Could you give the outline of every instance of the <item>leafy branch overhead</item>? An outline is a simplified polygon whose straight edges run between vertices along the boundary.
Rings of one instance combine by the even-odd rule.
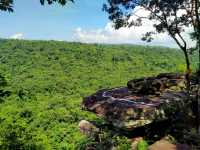
[[[13,0],[0,0],[0,10],[3,11],[13,12]]]
[[[12,0],[0,0],[0,10],[3,11],[13,12],[14,11],[13,7],[14,5],[14,1]],[[63,6],[68,2],[74,2],[74,0],[40,0],[41,5],[45,5],[45,3],[49,4],[50,5],[56,3],[57,3]]]
[[[189,11],[188,9],[192,7],[190,5],[188,1],[188,3],[184,0],[159,0],[161,1],[155,0],[117,0],[119,1],[113,0],[108,0],[108,3],[104,5],[103,9],[109,13],[109,19],[113,21],[116,29],[118,29],[124,26],[130,27],[135,25],[138,26],[142,25],[142,23],[144,19],[155,20],[154,26],[156,30],[157,33],[162,33],[168,31],[169,34],[173,36],[177,35],[177,36],[181,37],[180,33],[184,30],[183,28],[190,25],[192,21],[188,18],[190,14],[184,13],[180,14],[180,11],[186,10]],[[138,15],[136,15],[136,11],[134,11],[138,6],[139,8],[149,12],[149,15],[145,17],[142,16],[142,14]],[[130,20],[132,16],[137,16],[137,20]],[[152,35],[153,34],[148,34],[148,36]]]
[[[74,2],[74,0],[40,0],[40,2],[43,6],[44,5],[46,1],[49,5],[56,3],[58,3],[64,6],[67,2]]]

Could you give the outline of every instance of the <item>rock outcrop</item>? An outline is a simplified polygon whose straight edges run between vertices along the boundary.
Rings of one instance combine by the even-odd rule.
[[[84,98],[82,105],[84,109],[95,113],[99,116],[103,117],[106,121],[110,123],[114,126],[121,129],[129,130],[152,123],[153,122],[160,121],[168,119],[173,116],[182,109],[184,100],[187,100],[187,94],[185,90],[185,80],[184,75],[180,74],[172,74],[161,74],[155,77],[144,78],[132,80],[128,82],[127,87],[120,87],[111,89],[107,89],[98,91],[90,96]]]
[[[162,140],[156,142],[152,145],[148,147],[148,150],[191,150],[191,147],[187,146],[189,145],[183,144],[173,144],[168,141],[164,139],[160,139]]]
[[[85,135],[89,136],[90,137],[94,137],[97,133],[98,135],[99,129],[100,128],[98,128],[90,122],[85,120],[81,120],[78,126],[79,126],[79,128],[82,134],[83,133]]]
[[[185,77],[183,74],[179,74],[165,73],[166,74],[161,74],[155,77],[150,77],[146,78],[136,79],[132,80],[127,83],[127,87],[132,91],[132,93],[144,95],[148,95],[152,94],[155,95],[159,95],[166,91],[180,91],[184,89],[185,87]]]

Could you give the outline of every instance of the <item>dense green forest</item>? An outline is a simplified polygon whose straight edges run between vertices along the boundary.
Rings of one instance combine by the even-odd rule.
[[[12,149],[16,148],[21,149],[76,149],[78,145],[86,139],[79,131],[78,126],[79,121],[83,119],[92,120],[99,120],[92,114],[81,110],[81,104],[82,98],[100,89],[126,85],[127,81],[131,79],[146,76],[155,75],[162,72],[183,72],[185,68],[185,63],[183,55],[180,50],[161,47],[156,47],[129,45],[113,45],[89,44],[49,41],[34,41],[12,40],[0,40],[0,72],[1,76],[0,95],[0,149]],[[192,62],[195,62],[195,57],[191,57]],[[195,63],[193,65],[193,71],[195,67]]]

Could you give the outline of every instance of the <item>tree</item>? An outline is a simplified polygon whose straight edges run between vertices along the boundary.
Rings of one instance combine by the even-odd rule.
[[[191,49],[194,50],[198,50],[199,60],[198,65],[198,69],[200,72],[200,18],[199,14],[200,16],[199,12],[200,4],[199,0],[191,0],[190,3],[191,3],[190,6],[190,10],[187,10],[187,13],[190,14],[191,21],[193,28],[194,32],[191,33],[191,38],[194,40],[196,40],[196,47]]]
[[[198,51],[199,58],[198,67],[197,75],[198,77],[198,86],[199,84],[197,91],[196,98],[197,96],[197,108],[198,112],[197,117],[199,126],[198,131],[199,135],[200,133],[200,94],[199,96],[200,90],[200,16],[199,12],[200,6],[200,1],[198,0],[192,0],[191,2],[192,8],[191,13],[192,23],[194,30],[193,36],[196,40],[196,48]]]
[[[199,0],[107,0],[107,3],[103,5],[103,10],[109,14],[109,18],[114,24],[114,28],[118,29],[122,27],[141,26],[145,19],[151,20],[156,31],[150,31],[146,32],[146,33],[142,39],[150,43],[153,39],[153,34],[157,34],[167,32],[174,40],[183,52],[185,57],[186,65],[186,78],[188,82],[188,90],[189,88],[189,75],[191,71],[190,67],[189,52],[189,47],[190,43],[188,43],[183,35],[184,29],[187,27],[193,27],[194,32],[193,35],[196,41],[196,49],[198,49],[199,55],[199,73],[200,71],[200,18],[199,14],[200,2]],[[199,94],[197,92],[197,110],[199,111],[196,115],[197,121],[199,125],[199,134],[200,132],[200,102]],[[138,9],[142,9],[150,13],[146,16],[141,16],[144,14],[137,14]],[[131,16],[135,16],[137,19],[132,20]],[[198,81],[198,82],[200,86],[200,81]]]
[[[14,11],[13,7],[14,3],[14,0],[0,0],[0,10],[3,11],[13,12]],[[40,0],[41,5],[45,5],[45,3],[49,4],[50,5],[56,3],[57,3],[63,6],[68,2],[74,2],[74,0]]]
[[[167,32],[174,40],[183,52],[185,56],[187,72],[190,72],[190,63],[188,51],[189,47],[185,39],[182,34],[184,32],[184,28],[193,25],[194,21],[199,20],[195,18],[194,13],[194,7],[191,2],[194,1],[199,1],[197,0],[108,0],[106,5],[102,8],[109,14],[109,19],[113,22],[116,29],[118,29],[122,27],[141,26],[144,19],[147,19],[157,21],[152,25],[155,27],[155,31],[148,31],[142,39],[148,42],[152,41],[153,39],[152,35],[158,33],[162,33]],[[135,10],[136,8],[143,9],[149,12],[149,15],[145,17],[137,15]],[[132,15],[138,18],[135,20],[131,20]]]

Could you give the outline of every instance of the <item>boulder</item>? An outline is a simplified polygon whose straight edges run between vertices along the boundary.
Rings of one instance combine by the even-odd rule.
[[[139,127],[149,124],[153,122],[160,121],[168,119],[173,116],[176,116],[176,113],[184,106],[183,101],[187,99],[187,94],[184,89],[185,89],[185,80],[184,75],[178,74],[161,74],[156,77],[152,77],[132,80],[128,82],[127,87],[121,87],[110,89],[100,90],[90,96],[84,98],[82,105],[84,109],[95,113],[99,116],[104,118],[107,122],[118,128],[128,130],[132,130]]]
[[[80,124],[78,125],[81,132],[82,133],[87,136],[92,137],[93,137],[99,132],[99,128],[98,128],[93,124],[90,122],[86,120],[82,120],[78,123]]]
[[[154,94],[158,94],[158,95],[167,90],[179,91],[184,89],[185,87],[185,77],[183,74],[173,73],[162,73],[155,77],[150,77],[146,78],[136,79],[132,80],[127,83],[127,86],[132,92],[133,93],[145,95]]]
[[[161,140],[154,143],[153,145],[149,146],[148,150],[191,150],[191,147],[187,146],[189,145],[183,144],[173,144],[166,140],[162,139]]]

